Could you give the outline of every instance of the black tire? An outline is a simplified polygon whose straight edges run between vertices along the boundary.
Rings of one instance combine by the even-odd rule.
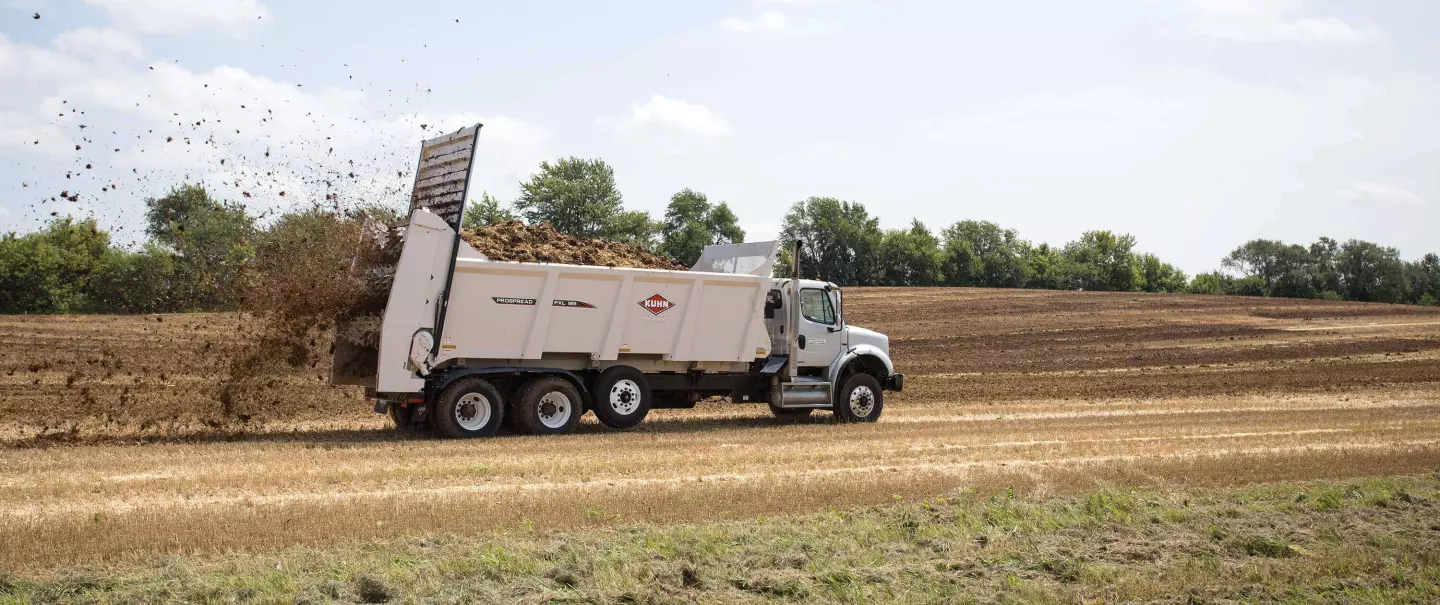
[[[401,407],[398,403],[390,402],[387,405],[387,415],[392,421],[394,425],[396,434],[402,436],[408,436],[414,433],[414,426],[410,419],[411,418],[412,408],[406,407]]]
[[[504,401],[499,391],[489,381],[473,376],[457,380],[441,392],[430,415],[433,430],[440,436],[454,438],[464,438],[490,436],[495,434],[503,421]]]
[[[810,408],[781,408],[772,404],[768,406],[772,413],[777,419],[786,420],[798,420],[808,418],[813,410]]]
[[[880,417],[883,410],[883,393],[879,381],[874,376],[864,373],[855,373],[846,378],[838,396],[833,403],[834,416],[840,421],[846,423],[867,422],[875,422]]]
[[[644,374],[633,368],[626,366],[614,366],[602,372],[595,384],[592,394],[592,405],[596,416],[600,422],[613,429],[628,429],[642,423],[651,408],[652,394]]]
[[[569,381],[558,377],[551,376],[533,378],[518,389],[511,403],[510,418],[516,431],[525,434],[552,434],[567,433],[574,429],[584,411],[584,405],[579,392]]]

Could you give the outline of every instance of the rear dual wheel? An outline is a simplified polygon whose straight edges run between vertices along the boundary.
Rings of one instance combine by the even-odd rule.
[[[583,413],[582,400],[578,390],[568,381],[562,378],[550,376],[531,379],[518,389],[511,404],[511,418],[517,431],[528,434],[555,434],[569,432],[575,427]]]
[[[478,377],[468,377],[457,380],[442,391],[436,401],[436,408],[430,416],[433,428],[440,436],[456,438],[491,436],[495,434],[503,419],[503,402],[500,392],[488,381]]]

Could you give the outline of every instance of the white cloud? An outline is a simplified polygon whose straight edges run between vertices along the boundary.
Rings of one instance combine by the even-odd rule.
[[[1191,0],[1199,19],[1190,26],[1193,32],[1218,38],[1250,43],[1272,43],[1289,42],[1323,44],[1356,44],[1376,41],[1384,38],[1383,32],[1373,25],[1355,26],[1335,16],[1301,16],[1296,14],[1303,9],[1303,0]]]
[[[69,54],[95,58],[108,58],[118,56],[124,56],[138,60],[144,56],[143,48],[139,40],[127,33],[113,29],[80,28],[60,34],[53,42],[54,47]]]
[[[1194,28],[1196,32],[1219,38],[1252,43],[1294,42],[1324,44],[1354,44],[1374,41],[1384,38],[1383,33],[1373,26],[1355,27],[1335,17],[1322,18],[1266,19],[1239,21],[1220,21],[1197,24]]]
[[[735,17],[727,18],[722,21],[722,27],[727,30],[742,33],[749,33],[761,31],[776,31],[784,29],[790,25],[789,19],[782,13],[778,11],[765,11],[751,21]]]
[[[1365,181],[1354,181],[1350,187],[1339,189],[1335,194],[1344,199],[1362,202],[1378,202],[1413,206],[1420,205],[1421,198],[1415,193],[1402,187]]]
[[[655,94],[644,104],[632,104],[630,116],[617,122],[601,120],[602,125],[612,124],[619,131],[657,130],[712,137],[732,134],[731,127],[722,115],[701,104],[695,104]]]
[[[741,34],[764,34],[801,36],[827,33],[834,30],[833,25],[826,23],[808,21],[804,22],[796,21],[779,11],[773,10],[765,10],[752,19],[744,19],[736,17],[732,17],[722,20],[721,27],[725,30]]]
[[[85,0],[90,4],[100,6],[109,11],[116,25],[122,28],[143,33],[184,33],[202,30],[215,30],[234,36],[244,35],[253,27],[264,24],[273,18],[272,13],[260,0]]]
[[[1290,14],[1300,9],[1304,0],[1191,0],[1191,5],[1198,11],[1222,15],[1256,17]]]

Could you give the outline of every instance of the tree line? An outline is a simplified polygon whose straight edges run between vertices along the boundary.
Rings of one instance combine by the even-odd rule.
[[[1440,257],[1432,253],[1412,262],[1403,260],[1395,249],[1360,240],[1340,242],[1324,237],[1308,247],[1263,239],[1244,243],[1220,261],[1224,270],[1190,276],[1154,255],[1138,251],[1132,235],[1103,230],[1085,231],[1075,240],[1058,247],[1022,239],[1017,231],[987,221],[961,220],[935,232],[916,219],[907,228],[884,230],[862,203],[813,196],[793,204],[784,216],[780,237],[784,246],[776,275],[787,275],[793,242],[800,239],[802,274],[848,286],[953,286],[1214,294],[1314,298],[1435,305],[1440,296]],[[264,226],[240,204],[213,198],[202,186],[186,184],[145,202],[145,243],[132,248],[117,245],[92,219],[55,218],[38,232],[0,236],[0,313],[141,313],[237,309],[246,271],[284,260],[310,243],[333,245],[329,226],[370,216],[400,220],[398,209],[370,207],[347,213],[319,208],[293,211]],[[518,219],[530,224],[549,223],[562,233],[628,242],[688,263],[697,259],[705,245],[745,241],[745,234],[729,205],[687,188],[673,194],[662,217],[626,208],[611,167],[602,160],[571,157],[541,164],[508,207],[485,192],[468,205],[461,224],[469,229]]]

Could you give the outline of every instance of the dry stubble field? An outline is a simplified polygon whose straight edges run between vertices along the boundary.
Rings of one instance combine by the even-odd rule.
[[[875,425],[838,426],[819,414],[807,422],[777,423],[763,407],[707,403],[694,410],[656,412],[636,431],[614,433],[588,419],[577,435],[460,441],[395,438],[354,392],[323,386],[317,369],[274,377],[269,396],[222,405],[217,386],[234,354],[239,319],[229,316],[0,317],[0,536],[0,570],[42,579],[72,569],[123,569],[178,554],[199,556],[347,544],[417,535],[447,536],[733,519],[860,507],[963,493],[1012,493],[1042,500],[1117,488],[1183,490],[1430,473],[1440,465],[1440,310],[1400,306],[1228,297],[963,289],[852,289],[845,300],[848,321],[890,334],[897,366],[908,375],[907,392],[887,398],[884,419]]]

